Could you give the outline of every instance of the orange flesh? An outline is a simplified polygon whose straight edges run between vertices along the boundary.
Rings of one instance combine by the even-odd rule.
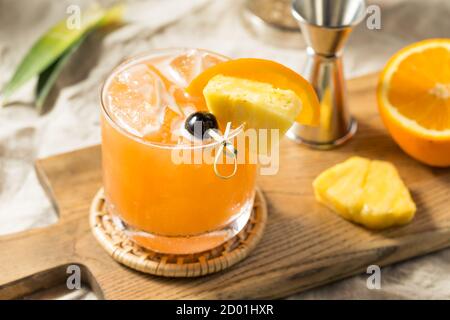
[[[450,55],[449,51],[443,48],[431,48],[423,52],[414,53],[401,62],[398,69],[392,76],[388,96],[390,103],[395,106],[398,111],[405,116],[416,121],[418,124],[427,129],[440,130],[450,129],[450,98],[445,99],[445,90],[448,90],[450,96]],[[441,87],[442,94],[438,94]]]
[[[405,152],[414,158],[428,165],[440,167],[450,167],[450,137],[448,133],[450,129],[450,39],[428,39],[408,46],[396,53],[387,64],[380,76],[377,96],[380,113],[384,123],[393,138]],[[400,116],[402,116],[414,122],[409,122]],[[402,115],[396,115],[394,111],[398,111]]]
[[[172,160],[172,149],[178,142],[174,129],[179,127],[179,122],[184,123],[185,116],[176,112],[177,108],[167,108],[163,105],[153,106],[164,108],[159,113],[145,112],[150,107],[141,105],[142,96],[130,94],[125,85],[115,76],[107,89],[110,100],[118,103],[126,101],[118,98],[128,95],[130,99],[136,99],[136,106],[131,109],[115,105],[113,112],[110,104],[105,107],[115,116],[119,116],[121,121],[128,121],[133,125],[134,110],[138,110],[141,120],[146,123],[161,121],[161,112],[163,120],[159,129],[142,137],[134,138],[120,130],[108,119],[103,115],[101,120],[102,134],[103,176],[105,192],[109,208],[131,226],[137,229],[157,235],[172,236],[183,236],[194,235],[218,229],[233,221],[240,212],[253,201],[256,171],[256,164],[239,164],[236,175],[232,179],[225,180],[218,178],[214,173],[212,164],[174,164]],[[152,75],[162,82],[165,92],[170,87],[175,88],[170,94],[176,103],[186,110],[194,111],[203,108],[187,95],[182,85],[175,85],[174,80],[166,76],[156,67],[156,61],[149,59],[144,63],[153,71]],[[206,56],[200,70],[222,60],[213,56]],[[231,165],[224,164],[219,166],[222,173],[232,172]],[[163,147],[148,144],[148,141],[167,144]],[[161,251],[165,251],[167,244],[161,243]],[[144,245],[148,240],[136,238]],[[189,66],[183,66],[185,72],[190,72]],[[136,128],[141,129],[141,123],[137,122]],[[184,63],[181,58],[175,63]],[[153,249],[157,242],[151,244]],[[178,251],[172,247],[170,251]],[[146,96],[151,101],[152,97]]]

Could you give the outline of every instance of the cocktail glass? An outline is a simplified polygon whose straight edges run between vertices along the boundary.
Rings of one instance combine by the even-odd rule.
[[[246,225],[252,210],[255,191],[256,164],[238,163],[235,175],[229,179],[223,179],[217,176],[211,162],[189,163],[174,162],[174,154],[181,152],[216,150],[218,143],[213,141],[193,143],[184,127],[185,118],[191,113],[205,108],[183,90],[190,81],[203,70],[228,58],[204,50],[190,49],[153,50],[154,51],[126,61],[117,67],[107,79],[101,93],[102,112],[101,117],[103,181],[107,209],[116,223],[133,241],[153,251],[171,254],[189,254],[212,249],[233,237]],[[243,125],[236,124],[229,137],[236,138],[243,133]],[[223,170],[230,170],[231,164],[223,164]]]

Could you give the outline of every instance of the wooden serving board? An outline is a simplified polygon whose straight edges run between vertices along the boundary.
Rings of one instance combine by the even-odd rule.
[[[348,84],[351,109],[359,124],[359,129],[355,137],[343,147],[330,151],[316,151],[305,148],[285,139],[282,145],[279,173],[275,176],[261,176],[258,182],[269,204],[269,221],[262,240],[248,258],[224,272],[194,279],[175,279],[161,278],[136,272],[115,262],[100,246],[93,237],[89,228],[88,215],[91,200],[101,186],[100,150],[97,146],[36,161],[36,168],[41,181],[59,213],[59,221],[51,226],[0,237],[0,298],[14,298],[58,282],[63,284],[67,276],[65,267],[69,264],[81,264],[84,278],[99,296],[108,299],[202,299],[279,298],[365,271],[370,264],[386,265],[443,248],[450,245],[450,170],[431,168],[420,164],[403,153],[389,137],[378,116],[375,98],[376,75],[351,80]],[[418,206],[416,217],[410,225],[381,232],[369,231],[342,219],[315,201],[311,185],[313,179],[323,170],[355,154],[390,161],[396,165]]]

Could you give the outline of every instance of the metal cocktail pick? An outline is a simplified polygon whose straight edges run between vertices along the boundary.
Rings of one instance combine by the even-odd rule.
[[[296,124],[288,131],[287,136],[296,141],[318,149],[329,149],[341,144],[353,136],[357,128],[357,123],[350,115],[347,108],[345,87],[342,63],[342,50],[354,26],[361,22],[365,16],[366,8],[364,0],[294,0],[292,4],[292,12],[299,24],[307,45],[307,60],[303,74],[311,83],[315,89],[321,105],[320,125],[316,127],[309,127]]]

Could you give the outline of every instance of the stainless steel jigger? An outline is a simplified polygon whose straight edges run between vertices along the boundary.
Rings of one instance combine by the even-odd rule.
[[[291,139],[317,149],[330,149],[343,143],[353,136],[357,129],[357,123],[350,115],[347,108],[345,87],[342,63],[342,52],[346,41],[354,26],[361,22],[365,16],[366,8],[364,0],[293,0],[292,7],[292,12],[299,24],[307,45],[307,59],[303,75],[308,79],[315,89],[321,105],[320,125],[316,127],[303,126],[296,123],[286,134]]]

